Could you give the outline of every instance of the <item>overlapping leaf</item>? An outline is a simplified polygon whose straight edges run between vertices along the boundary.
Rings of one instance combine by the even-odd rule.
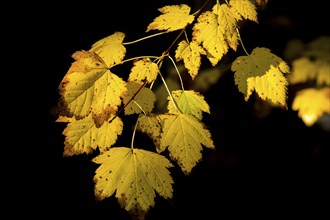
[[[210,149],[214,149],[214,144],[209,131],[202,122],[195,117],[191,115],[186,114],[164,115],[164,124],[162,136],[159,150],[162,151],[167,148],[169,152],[171,158],[177,162],[181,168],[184,173],[189,174],[194,166],[201,160],[202,156],[202,145]]]
[[[152,23],[149,24],[146,31],[157,30],[164,30],[168,32],[169,32],[185,28],[187,25],[192,23],[194,19],[194,16],[189,14],[191,9],[188,5],[184,4],[179,4],[181,5],[170,5],[157,9],[163,14],[155,18]]]
[[[140,149],[134,149],[122,147],[114,147],[94,158],[93,162],[100,164],[96,171],[94,178],[95,186],[95,195],[98,200],[102,200],[109,197],[115,193],[115,197],[118,198],[119,203],[128,211],[133,211],[137,208],[143,212],[147,212],[149,208],[154,206],[155,202],[156,192],[161,196],[165,198],[172,198],[173,188],[172,189],[173,180],[168,169],[173,166],[167,158],[157,153]]]
[[[156,63],[153,62],[149,59],[151,58],[143,58],[145,59],[141,59],[134,62],[134,66],[132,67],[131,72],[129,76],[128,81],[131,81],[144,82],[144,80],[147,80],[148,83],[152,83],[157,77],[159,70],[159,68]]]
[[[148,115],[140,115],[138,122],[138,126],[137,129],[142,132],[148,135],[153,141],[156,147],[156,149],[159,153],[160,140],[162,129],[163,123],[161,117],[157,116],[159,115],[150,114]]]
[[[119,117],[117,117],[110,123],[103,123],[101,127],[97,127],[94,122],[91,114],[89,116],[79,120],[73,118],[67,119],[60,118],[58,122],[68,122],[67,127],[64,129],[63,134],[65,137],[64,156],[70,156],[82,154],[84,153],[89,154],[93,152],[98,146],[100,152],[106,151],[108,149],[117,141],[118,135],[121,135],[123,127],[123,123]]]
[[[199,119],[200,121],[202,118],[202,112],[210,113],[210,109],[208,104],[205,100],[203,96],[199,93],[195,91],[191,90],[174,90],[176,91],[172,91],[172,96],[174,99],[179,109],[182,113],[192,115]],[[179,112],[178,110],[171,101],[170,97],[168,97],[169,102],[168,103],[168,107],[169,113],[178,114]]]
[[[243,93],[246,101],[248,100],[253,91],[256,91],[257,93],[263,100],[268,99],[272,101],[273,103],[283,105],[281,106],[286,106],[287,92],[287,87],[288,83],[287,78],[283,75],[289,72],[289,67],[282,59],[271,53],[268,48],[255,48],[251,54],[246,56],[240,56],[234,61],[232,65],[232,69],[235,73],[234,77],[235,83],[238,87],[239,91]]]
[[[100,56],[104,61],[107,66],[109,67],[114,64],[119,63],[122,61],[125,56],[126,52],[126,48],[122,45],[125,35],[125,34],[121,32],[115,32],[115,33],[98,41],[92,45],[91,49],[88,51],[93,52],[94,52]]]
[[[130,102],[125,108],[125,114],[127,115],[134,114],[134,113],[138,114],[143,112],[147,114],[151,112],[153,110],[156,97],[154,93],[148,88],[144,87],[140,88],[142,85],[141,83],[133,82],[128,82],[127,85],[128,93],[124,96],[123,101],[125,105],[129,102],[130,101]],[[130,100],[133,98],[133,101],[131,101]]]
[[[178,44],[178,48],[175,52],[175,57],[177,61],[183,60],[184,64],[188,71],[193,80],[196,77],[200,68],[201,62],[201,54],[206,54],[202,47],[199,45],[194,41],[193,41],[189,43],[186,41],[182,41]]]
[[[92,112],[95,114],[101,114],[104,112],[109,112],[109,114],[115,113],[121,103],[121,99],[127,91],[126,82],[116,75],[112,73],[104,62],[96,53],[85,51],[78,51],[73,54],[73,56],[76,60],[71,66],[61,83],[59,87],[61,98],[61,102],[63,106],[63,111],[69,116],[75,115],[78,119],[84,117]]]

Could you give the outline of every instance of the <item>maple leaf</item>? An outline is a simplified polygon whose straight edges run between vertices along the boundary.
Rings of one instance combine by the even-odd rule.
[[[293,102],[292,103],[292,108],[294,111],[298,111],[298,115],[303,121],[307,126],[312,126],[324,113],[330,114],[330,88],[324,88],[320,89],[312,88],[308,88],[306,89],[300,90],[294,98]]]
[[[157,153],[140,149],[134,149],[123,147],[115,147],[97,156],[92,160],[94,163],[101,164],[96,170],[94,178],[95,186],[95,195],[98,200],[102,200],[113,195],[116,192],[115,196],[123,207],[128,211],[135,212],[137,208],[139,213],[146,213],[155,203],[156,192],[164,198],[172,198],[173,188],[172,189],[173,180],[168,169],[173,166],[167,158]]]
[[[175,52],[175,57],[177,61],[183,60],[184,64],[188,71],[193,80],[197,75],[201,64],[201,54],[206,54],[202,47],[201,46],[196,43],[198,42],[193,41],[188,44],[188,42],[186,41],[181,41],[178,45],[177,49]]]
[[[315,64],[306,57],[302,57],[302,58],[297,59],[292,62],[292,70],[290,74],[288,76],[288,81],[292,84],[302,83],[306,82],[315,78],[316,73],[315,68],[316,70]]]
[[[112,73],[104,62],[96,53],[87,51],[77,51],[72,56],[76,61],[72,63],[72,64],[59,86],[59,90],[61,98],[62,111],[68,116],[74,115],[78,118],[84,117],[92,112],[95,114],[101,114],[105,112],[112,114],[118,110],[118,107],[121,103],[121,99],[127,91],[126,82],[116,75]]]
[[[254,90],[257,92],[257,93],[263,100],[270,99],[273,103],[283,105],[281,106],[286,106],[287,91],[287,87],[288,83],[287,78],[283,74],[289,72],[289,67],[282,59],[271,53],[268,48],[255,48],[251,54],[252,55],[238,57],[232,64],[231,70],[235,72],[234,79],[235,83],[238,87],[239,91],[244,94],[246,102]]]
[[[179,4],[181,5],[170,5],[157,9],[163,14],[155,18],[152,23],[149,24],[146,31],[147,32],[151,30],[164,30],[168,32],[169,32],[185,28],[187,25],[192,23],[194,19],[194,16],[189,14],[190,12],[190,8],[188,5],[184,4]]]
[[[121,62],[125,56],[126,52],[126,48],[122,45],[125,35],[125,34],[121,32],[115,32],[115,33],[98,41],[92,45],[91,49],[88,51],[93,52],[94,52],[100,56],[104,61],[106,65],[110,67],[112,65]]]
[[[154,81],[157,77],[159,70],[159,69],[158,65],[150,60],[150,58],[143,58],[145,59],[141,59],[134,62],[134,66],[132,67],[131,72],[129,75],[128,81],[131,81],[144,82],[144,80],[147,80],[148,83],[150,83]]]
[[[162,129],[162,125],[163,123],[161,117],[157,115],[151,114],[147,115],[140,115],[138,122],[138,124],[137,129],[142,132],[148,135],[153,141],[156,147],[156,149],[159,153],[160,140]]]
[[[63,130],[63,134],[65,137],[64,156],[70,156],[82,154],[84,153],[89,154],[98,147],[101,153],[109,148],[116,142],[118,135],[121,135],[123,128],[123,123],[119,117],[117,117],[110,123],[104,123],[99,129],[95,124],[91,114],[90,115],[80,120],[77,120],[73,118],[65,120],[69,121],[66,128]],[[63,117],[60,121],[64,121]]]
[[[202,145],[208,148],[215,149],[214,144],[210,134],[209,130],[205,128],[204,124],[194,116],[185,114],[167,115],[163,116],[164,120],[164,123],[162,136],[159,150],[162,151],[167,148],[169,152],[171,159],[177,161],[182,170],[185,174],[189,174],[194,166],[201,160],[202,156],[201,152],[202,150]]]
[[[215,66],[220,60],[228,51],[228,46],[225,38],[223,34],[224,32],[224,27],[218,25],[217,15],[210,11],[205,11],[198,17],[197,22],[193,27],[193,41],[195,41],[203,47],[207,52],[207,57],[212,65]]]
[[[255,5],[249,0],[231,0],[229,1],[230,9],[231,11],[236,14],[240,17],[246,19],[248,19],[257,23],[258,23],[257,16],[257,11]],[[236,15],[235,18],[237,18]],[[240,18],[239,19],[240,21]]]
[[[135,95],[134,99],[125,107],[125,114],[128,115],[136,113],[138,114],[143,112],[147,114],[151,112],[153,110],[156,97],[154,93],[148,88],[144,87],[136,94],[137,90],[138,91],[142,84],[141,83],[133,82],[128,82],[127,85],[128,93],[124,96],[123,101],[125,105],[131,100],[134,95]]]
[[[199,93],[195,91],[191,90],[174,90],[176,91],[172,91],[172,95],[179,108],[182,113],[192,115],[199,119],[200,121],[202,118],[202,112],[205,112],[210,113],[210,109],[208,103],[205,101],[203,96]],[[169,96],[168,98],[169,102],[168,103],[168,107],[169,113],[177,114],[178,112],[170,98]]]

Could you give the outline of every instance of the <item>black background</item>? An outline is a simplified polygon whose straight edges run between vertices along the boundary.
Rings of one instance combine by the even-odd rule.
[[[186,3],[194,7],[196,3],[174,0],[164,1],[140,0],[142,1],[90,2],[62,3],[52,2],[14,6],[6,37],[14,43],[8,46],[7,39],[3,41],[8,51],[6,57],[11,61],[7,65],[12,73],[8,84],[10,93],[15,98],[9,98],[6,107],[12,117],[5,116],[10,123],[3,139],[11,141],[3,147],[12,150],[4,154],[4,192],[6,203],[11,207],[10,215],[50,218],[71,217],[75,219],[84,218],[129,219],[128,214],[119,207],[116,199],[112,197],[99,203],[95,201],[93,191],[93,177],[96,166],[90,160],[92,156],[63,157],[63,124],[55,123],[56,117],[55,111],[58,99],[57,87],[73,61],[71,56],[75,51],[84,49],[88,50],[93,43],[117,31],[125,32],[128,41],[144,36],[147,25],[158,15],[157,8],[171,4]],[[311,215],[315,217],[323,211],[328,199],[326,195],[328,170],[326,166],[329,140],[329,131],[319,124],[307,128],[292,110],[273,109],[264,117],[260,117],[253,104],[256,100],[252,98],[246,103],[234,84],[232,74],[227,74],[204,94],[213,114],[206,115],[204,119],[212,134],[217,149],[213,151],[203,148],[203,159],[189,176],[185,176],[178,170],[173,169],[173,177],[175,181],[173,199],[167,200],[157,197],[155,207],[150,209],[147,219],[189,219],[202,216],[206,219],[231,219],[238,216],[262,218]],[[307,43],[319,36],[330,34],[326,24],[327,8],[324,2],[313,2],[303,3],[299,1],[270,0],[265,9],[259,11],[259,24],[248,23],[243,30],[242,37],[245,45],[249,51],[258,46],[270,48],[274,53],[281,57],[286,44],[290,39],[298,38]],[[167,48],[172,39],[161,38],[163,42],[151,41],[151,47],[143,43],[132,54],[139,54],[142,49],[145,55],[150,51],[162,51]],[[245,55],[240,48],[237,53],[229,53],[228,56]],[[289,94],[295,92],[293,87]]]

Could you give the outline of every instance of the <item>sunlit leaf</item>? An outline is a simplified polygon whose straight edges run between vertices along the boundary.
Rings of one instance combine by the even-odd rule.
[[[188,71],[193,80],[196,76],[200,68],[201,62],[201,54],[206,54],[202,47],[198,45],[195,41],[193,41],[188,44],[188,42],[186,41],[182,41],[178,44],[178,48],[175,52],[175,57],[177,61],[183,60],[184,64]]]
[[[231,68],[235,73],[234,77],[235,83],[238,87],[239,91],[244,94],[246,102],[248,100],[253,91],[256,91],[259,96],[264,100],[268,99],[274,103],[279,104],[286,107],[287,91],[288,82],[284,74],[290,72],[289,67],[282,59],[271,53],[269,49],[265,48],[255,48],[251,54],[246,56],[241,56],[237,58],[233,63]]]
[[[125,35],[125,34],[121,32],[115,32],[115,33],[98,41],[92,45],[91,49],[88,51],[93,52],[94,52],[100,56],[109,67],[114,64],[119,63],[122,61],[126,53],[126,48],[122,45]]]
[[[71,119],[66,128],[64,129],[63,134],[65,137],[64,156],[70,156],[82,154],[84,153],[89,154],[91,153],[98,147],[101,152],[102,152],[108,149],[117,141],[118,135],[121,135],[123,127],[123,123],[119,117],[115,118],[111,123],[107,122],[98,128],[95,124],[93,119],[91,115],[80,120]]]
[[[131,72],[129,76],[128,81],[144,82],[144,80],[147,80],[148,83],[150,83],[154,81],[157,77],[159,70],[157,64],[151,61],[150,58],[143,58],[145,59],[141,59],[134,62],[134,66],[132,67]]]
[[[157,9],[163,14],[155,18],[152,23],[149,24],[146,31],[155,30],[164,30],[168,32],[169,32],[185,28],[188,24],[192,23],[194,19],[194,16],[189,14],[190,12],[190,8],[189,6],[184,4],[179,4],[181,5],[170,5]]]
[[[167,158],[157,153],[140,149],[134,149],[123,147],[114,147],[95,157],[92,161],[100,165],[97,169],[94,177],[95,187],[95,195],[98,200],[102,200],[111,196],[115,193],[115,196],[123,208],[128,211],[138,213],[146,213],[149,209],[155,205],[155,201],[156,193],[167,199],[172,198],[173,188],[172,189],[173,180],[168,169],[173,166]]]
[[[202,156],[202,145],[211,149],[215,149],[214,144],[209,131],[202,122],[195,117],[190,115],[184,114],[178,114],[176,115],[167,115],[165,118],[160,148],[161,152],[167,148],[169,152],[171,158],[177,162],[185,174],[189,174],[194,166],[201,160]]]

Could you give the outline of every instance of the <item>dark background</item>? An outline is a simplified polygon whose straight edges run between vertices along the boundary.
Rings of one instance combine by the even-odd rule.
[[[147,36],[144,32],[148,24],[158,15],[157,8],[172,4],[186,3],[193,7],[196,3],[174,0],[162,1],[142,0],[140,1],[117,1],[112,3],[94,2],[61,3],[55,2],[21,5],[12,16],[19,16],[8,25],[10,29],[8,36],[16,47],[8,45],[11,60],[16,61],[9,68],[16,73],[9,85],[14,89],[9,91],[16,97],[8,102],[9,109],[11,101],[19,106],[10,112],[13,116],[7,118],[11,123],[14,117],[19,125],[5,130],[9,132],[13,152],[6,154],[5,176],[4,181],[9,187],[3,187],[6,203],[14,208],[10,215],[50,218],[84,218],[129,219],[127,213],[121,209],[114,197],[100,202],[95,202],[93,188],[93,177],[96,166],[90,161],[92,157],[84,155],[67,158],[63,157],[63,124],[55,123],[58,97],[57,87],[73,61],[71,56],[75,51],[84,49],[88,50],[93,43],[117,31],[125,32],[128,41]],[[258,218],[265,218],[289,216],[294,217],[311,215],[312,219],[323,212],[327,201],[326,190],[328,186],[326,181],[329,171],[326,167],[329,142],[329,132],[323,124],[318,123],[311,127],[306,127],[294,111],[275,108],[270,109],[256,98],[252,98],[246,103],[234,84],[233,75],[230,73],[225,75],[205,93],[205,97],[210,106],[211,114],[205,116],[205,123],[211,131],[216,147],[215,152],[204,148],[203,159],[189,176],[184,176],[177,168],[172,174],[175,181],[173,199],[169,201],[157,197],[155,207],[150,209],[147,219],[176,219],[182,217],[189,220],[199,215],[207,219],[230,219],[240,216]],[[249,51],[258,46],[270,48],[272,52],[281,57],[288,40],[298,38],[307,43],[322,35],[329,35],[326,20],[328,9],[324,1],[303,3],[299,1],[270,0],[267,6],[258,12],[259,24],[249,23],[245,24],[242,34],[244,44]],[[146,54],[157,55],[167,48],[172,39],[164,37],[161,42],[154,40],[149,41],[150,45],[144,42],[129,54]],[[245,53],[239,48],[237,53],[229,53],[228,57],[232,59]],[[289,95],[294,94],[296,88],[289,88]],[[256,109],[256,102],[262,106],[261,110]],[[292,101],[289,96],[288,105]]]

